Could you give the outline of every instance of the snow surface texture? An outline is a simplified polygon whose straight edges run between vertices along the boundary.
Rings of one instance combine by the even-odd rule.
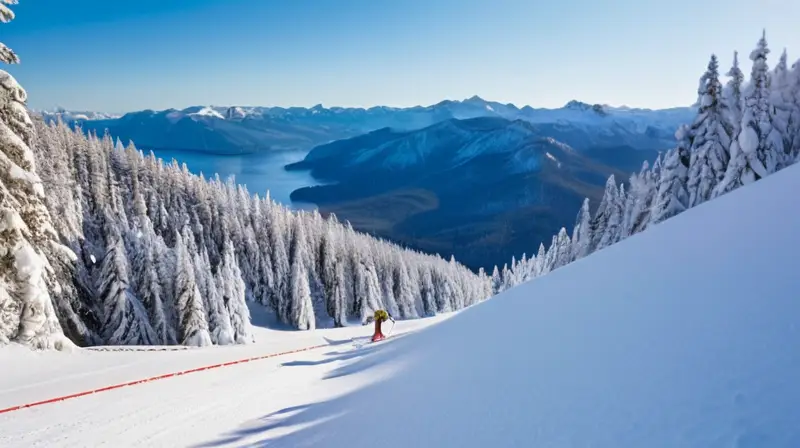
[[[686,212],[612,246],[466,310],[420,332],[360,348],[345,344],[304,354],[180,377],[0,416],[0,446],[137,446],[403,447],[570,446],[625,447],[800,447],[800,365],[799,278],[794,271],[800,239],[794,232],[772,232],[776,225],[789,230],[800,226],[796,195],[800,185],[800,167],[794,166]],[[111,381],[104,369],[117,365],[107,354],[87,355],[83,366],[78,357],[54,353],[28,355],[30,360],[0,351],[26,365],[25,374],[2,380],[0,406],[40,398],[44,387],[55,394],[59,384]],[[254,345],[220,349],[198,349],[166,354],[111,354],[131,357],[131,368],[150,368],[164,361],[177,362],[180,356],[220,359],[254,349]],[[282,338],[313,338],[319,332],[283,333]],[[355,329],[322,330],[332,337]],[[399,323],[397,327],[430,322],[426,320]],[[59,367],[58,363],[76,363],[69,369]],[[54,380],[54,368],[66,372]],[[127,368],[116,376],[133,374]]]
[[[486,446],[716,447],[800,446],[800,388],[796,380],[800,375],[799,277],[793,272],[800,238],[769,230],[779,223],[789,229],[800,225],[796,196],[800,183],[800,167],[790,167],[761,181],[693,209],[615,245],[465,311],[449,321],[394,343],[347,368],[348,373],[379,366],[393,372],[390,378],[337,400],[305,404],[308,408],[279,422],[283,426],[312,425],[286,436],[276,437],[265,429],[260,440],[278,439],[274,446],[311,446],[324,439],[326,446],[370,446],[374,433],[362,430],[400,421],[407,431],[390,431],[380,441],[380,447],[429,446],[481,447]],[[384,397],[387,406],[375,413],[376,397]]]
[[[366,347],[360,352],[351,351],[370,339],[372,325],[301,332],[256,328],[257,344],[195,349],[183,347],[138,347],[103,347],[67,354],[60,352],[33,352],[20,346],[11,345],[0,349],[0,365],[14,365],[15,369],[5,369],[0,376],[0,409],[107,386],[204,366],[324,344],[331,346],[307,352],[279,357],[172,378],[0,415],[0,448],[125,446],[158,447],[197,446],[213,441],[209,446],[236,446],[238,441],[216,444],[217,437],[241,424],[308,400],[332,398],[362,386],[370,378],[348,378],[321,381],[334,369],[377,346]],[[397,323],[392,335],[403,337],[409,332],[449,318],[453,314]],[[253,313],[264,312],[259,306],[253,306]]]

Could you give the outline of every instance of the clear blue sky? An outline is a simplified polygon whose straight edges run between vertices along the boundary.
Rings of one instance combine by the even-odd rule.
[[[115,112],[206,104],[221,105],[352,106],[432,104],[446,98],[461,99],[477,94],[490,100],[557,108],[573,98],[587,102],[659,108],[693,103],[698,80],[711,52],[717,52],[726,71],[734,49],[739,49],[749,72],[748,56],[765,26],[775,57],[786,46],[792,61],[800,57],[799,1],[791,0],[335,0],[20,0],[13,23],[0,24],[0,40],[18,52],[23,64],[7,68],[28,91],[31,108],[62,107]]]

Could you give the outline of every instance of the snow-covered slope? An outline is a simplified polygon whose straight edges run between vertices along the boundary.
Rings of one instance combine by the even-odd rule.
[[[311,425],[281,439],[274,446],[308,446],[323,439],[329,447],[371,447],[376,433],[363,428],[386,428],[381,448],[439,446],[480,447],[488,446],[709,447],[800,447],[800,300],[800,278],[796,271],[800,238],[792,229],[800,227],[797,193],[800,189],[800,166],[794,166],[696,208],[599,252],[467,310],[440,325],[390,344],[340,373],[380,369],[391,373],[383,382],[326,403],[305,403],[309,407],[281,422],[282,426]],[[387,406],[378,412],[374,403],[380,398]]]
[[[796,195],[800,188],[800,166],[793,166],[686,212],[605,249],[422,330],[375,345],[356,348],[346,342],[312,352],[164,380],[69,401],[0,415],[0,446],[133,446],[399,447],[574,446],[619,447],[800,447],[800,320],[800,276],[796,275],[800,220]],[[24,399],[17,374],[0,378],[0,390]],[[40,382],[58,382],[58,372],[41,361],[39,367],[53,376],[31,373]],[[326,330],[329,336],[353,334],[352,328]],[[202,350],[193,353],[218,353],[221,359],[228,349]],[[87,364],[85,376],[103,377]],[[80,378],[81,370],[72,367],[71,378]]]
[[[211,443],[223,433],[236,428],[239,424],[291,406],[299,400],[332,398],[348,390],[354,390],[363,385],[363,379],[338,381],[320,381],[324,376],[353,356],[353,337],[359,346],[370,336],[371,327],[352,326],[344,328],[302,332],[271,330],[261,327],[256,328],[257,340],[255,344],[199,349],[178,346],[162,347],[100,347],[75,353],[33,352],[21,346],[0,347],[0,365],[14,365],[15,369],[4,369],[0,377],[0,448],[56,447],[66,448],[103,446],[176,447]],[[184,375],[7,413],[1,411],[6,408],[171,373],[305,348],[324,344],[323,348]],[[397,322],[392,334],[399,337],[451,317],[444,314],[431,318]],[[254,306],[252,310],[261,321],[260,307]],[[230,440],[215,446],[237,445]]]

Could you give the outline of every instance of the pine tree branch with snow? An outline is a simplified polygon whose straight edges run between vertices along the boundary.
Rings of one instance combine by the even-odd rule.
[[[44,188],[35,168],[35,155],[31,148],[35,131],[26,107],[27,93],[8,72],[0,70],[0,290],[0,343],[17,342],[35,348],[47,348],[68,349],[73,345],[64,335],[53,306],[48,286],[48,276],[53,272],[46,255],[57,249],[55,240],[57,236],[44,201]],[[3,0],[0,4],[0,21],[7,23],[14,18],[14,13],[6,6],[17,1]],[[18,63],[19,59],[3,44],[0,48],[0,60],[7,63]]]

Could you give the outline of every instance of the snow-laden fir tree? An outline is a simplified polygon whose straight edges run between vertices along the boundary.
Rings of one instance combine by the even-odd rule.
[[[36,348],[68,348],[73,345],[65,338],[52,303],[47,278],[50,268],[47,255],[63,249],[54,241],[57,237],[44,202],[45,192],[35,168],[34,154],[30,147],[34,139],[34,126],[26,107],[27,93],[8,72],[0,70],[0,343],[17,342]],[[9,48],[0,42],[0,61],[10,64],[19,63],[19,57]],[[17,3],[9,0],[3,0],[0,4],[0,20],[5,23],[14,19],[14,13],[5,5]]]
[[[694,122],[691,127],[690,134],[694,136],[690,150],[690,159],[687,186],[689,196],[687,206],[692,207],[709,200],[713,190],[724,178],[729,159],[728,149],[731,143],[732,124],[726,120],[730,117],[730,112],[722,98],[722,86],[719,80],[718,63],[716,56],[712,55],[706,72],[701,79],[701,88],[699,92],[699,110]]]
[[[116,228],[110,225],[107,234],[108,247],[101,265],[99,284],[97,289],[104,306],[104,318],[102,336],[109,345],[151,345],[159,343],[159,338],[151,326],[146,309],[134,294],[129,274],[130,270],[122,237]],[[106,213],[111,214],[110,208]],[[106,222],[111,222],[109,217]]]
[[[790,159],[796,160],[800,155],[800,59],[793,64],[789,77],[790,79],[787,88],[788,92],[787,96],[789,97],[791,104],[791,110],[787,127],[789,134],[790,145],[787,149],[790,155]]]
[[[565,265],[571,262],[571,252],[572,250],[570,237],[566,229],[563,226],[555,238],[555,246],[550,249],[554,253],[553,258],[553,269],[556,269]]]
[[[731,136],[737,136],[740,130],[742,115],[742,110],[744,102],[743,92],[745,77],[739,66],[738,56],[738,52],[734,52],[733,64],[726,75],[730,78],[723,91],[723,99],[726,106],[725,108],[728,112],[727,122],[732,124],[733,128],[731,132]]]
[[[203,300],[198,286],[192,261],[194,257],[189,251],[187,244],[192,238],[187,227],[182,234],[176,232],[175,238],[176,246],[176,263],[175,294],[177,309],[179,329],[179,342],[184,345],[195,346],[207,346],[212,344]]]
[[[155,234],[148,217],[146,218],[144,227],[135,247],[136,251],[133,262],[133,269],[137,293],[149,316],[150,324],[155,334],[157,345],[171,345],[176,343],[177,339],[174,328],[171,324],[169,317],[172,304],[168,302],[158,271],[156,254],[157,246],[163,246],[163,240]]]
[[[426,264],[421,264],[419,267],[418,279],[419,278],[420,291],[423,307],[424,316],[432,316],[436,314],[435,294],[435,290],[429,266]],[[494,287],[490,285],[490,290],[494,291]],[[493,274],[492,281],[495,280],[494,275]],[[491,296],[492,292],[488,294]]]
[[[316,324],[309,282],[309,273],[307,264],[307,242],[301,220],[294,220],[292,235],[292,241],[290,246],[291,266],[289,284],[289,296],[288,309],[283,313],[287,322],[302,330],[313,330]]]
[[[373,316],[374,311],[383,308],[381,301],[382,294],[376,269],[370,258],[358,263],[357,272],[357,291],[356,295],[361,298],[359,313],[361,324],[366,323],[368,318]]]
[[[657,224],[684,211],[689,205],[689,194],[687,190],[687,183],[691,156],[689,150],[694,138],[692,129],[683,124],[676,133],[677,147],[667,152],[664,158],[659,180],[658,188],[651,212],[650,221],[651,225]]]
[[[791,113],[794,105],[794,102],[789,87],[791,83],[787,52],[785,48],[780,57],[778,62],[772,72],[768,73],[769,85],[769,103],[772,107],[772,123],[775,130],[782,137],[783,141],[781,146],[783,151],[779,158],[776,170],[780,169],[792,163],[791,151],[792,139],[789,130]]]
[[[218,279],[222,293],[222,299],[227,308],[233,331],[234,341],[238,344],[245,344],[254,342],[250,320],[250,313],[245,299],[246,293],[246,287],[236,257],[232,240],[227,240],[224,245],[222,262],[219,270],[221,274]]]
[[[591,244],[593,239],[592,230],[592,219],[590,211],[590,206],[589,199],[585,198],[576,219],[576,223],[573,232],[573,236],[572,247],[573,251],[572,260],[578,260],[588,255],[592,249]]]
[[[767,58],[770,51],[764,33],[759,41],[756,49],[751,52],[750,58],[753,62],[750,81],[745,98],[740,130],[730,149],[730,161],[725,176],[714,191],[714,196],[724,194],[738,187],[758,180],[777,170],[784,160],[783,138],[773,125],[774,109],[770,102],[770,91]]]
[[[399,316],[405,319],[411,319],[419,317],[415,304],[418,293],[413,290],[412,281],[403,259],[399,254],[395,254],[395,259],[393,265],[393,270],[392,274],[394,279],[393,283],[394,289],[394,295],[399,305]]]
[[[616,183],[614,174],[608,178],[605,188],[604,195],[599,205],[594,217],[592,227],[592,251],[600,250],[618,241],[620,229],[623,217],[622,212],[622,200],[619,195],[619,188]]]
[[[651,212],[654,200],[655,200],[658,186],[656,182],[657,176],[651,168],[646,160],[639,173],[635,173],[629,178],[630,185],[623,222],[625,227],[625,235],[632,235],[645,230],[650,221]]]
[[[18,3],[18,0],[0,0],[0,22],[4,23],[8,23],[15,18],[15,14],[7,5],[13,5]],[[16,53],[4,44],[0,42],[0,62],[8,64],[19,64],[20,60]]]
[[[235,343],[234,333],[230,314],[225,297],[227,287],[225,274],[227,274],[224,269],[218,268],[216,273],[213,273],[211,265],[207,251],[203,251],[202,258],[199,263],[205,274],[199,277],[200,281],[199,288],[204,297],[204,305],[207,309],[209,330],[210,337],[213,344],[220,345],[228,345]]]

